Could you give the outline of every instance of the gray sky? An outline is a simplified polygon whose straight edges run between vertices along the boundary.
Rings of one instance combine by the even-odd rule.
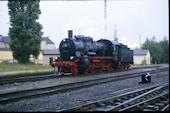
[[[169,23],[168,0],[107,0],[107,30],[104,29],[105,25],[104,16],[104,0],[88,1],[57,1],[40,1],[40,5],[41,13],[40,17],[38,21],[43,25],[43,32],[44,32],[43,36],[48,36],[55,44],[58,49],[59,44],[62,39],[67,38],[68,30],[73,30],[73,35],[80,35],[91,36],[95,41],[99,39],[104,38],[111,40],[115,39],[114,38],[114,34],[115,24],[117,31],[118,41],[128,45],[132,49],[139,46],[140,42],[140,38],[139,33],[141,34],[141,43],[145,42],[147,36],[150,39],[155,35],[157,41],[162,40],[165,35],[169,38]],[[9,30],[9,18],[7,5],[7,1],[0,1],[0,34],[7,37]]]

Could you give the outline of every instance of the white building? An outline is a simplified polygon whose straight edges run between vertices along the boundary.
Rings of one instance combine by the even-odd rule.
[[[44,49],[42,50],[43,58],[43,64],[46,65],[50,65],[50,62],[55,60],[55,58],[60,56],[60,54],[59,49]]]
[[[145,50],[136,49],[138,50],[133,50],[133,58],[134,62],[133,60],[135,66],[135,64],[140,65],[150,65],[151,60],[149,59],[151,58],[150,53],[148,49],[143,49]]]

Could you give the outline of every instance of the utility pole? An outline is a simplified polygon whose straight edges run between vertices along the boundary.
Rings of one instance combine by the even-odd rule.
[[[140,38],[140,39],[139,42],[140,40],[139,45],[139,49],[141,49],[141,33],[137,33],[135,34],[139,34]]]

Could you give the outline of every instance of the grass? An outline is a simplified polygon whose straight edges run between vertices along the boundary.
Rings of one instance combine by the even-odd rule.
[[[45,65],[33,64],[15,64],[3,63],[1,64],[0,65],[0,72],[6,72],[17,71],[21,71],[36,70],[42,70],[49,69],[47,70],[52,69],[50,70],[54,69],[49,65]]]

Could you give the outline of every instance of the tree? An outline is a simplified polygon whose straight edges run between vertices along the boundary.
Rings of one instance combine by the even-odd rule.
[[[163,40],[164,41],[156,42],[156,39],[154,35],[153,38],[149,40],[148,37],[144,43],[143,42],[142,49],[149,49],[149,50],[151,54],[152,61],[150,62],[155,63],[169,63],[169,42],[166,38],[165,36]]]
[[[169,41],[168,41],[166,36],[165,36],[162,41],[159,42],[159,45],[162,47],[163,51],[161,62],[162,63],[169,63]]]
[[[14,59],[18,60],[19,63],[27,63],[29,62],[29,58],[31,54],[36,58],[37,58],[40,52],[40,49],[41,37],[43,33],[41,32],[42,26],[39,22],[35,21],[39,18],[39,14],[41,14],[41,12],[39,8],[39,0],[15,0],[17,1],[12,0],[8,0],[8,6],[10,18],[10,23],[11,27],[9,28],[10,44],[9,43],[11,51],[12,49]]]
[[[148,37],[144,43],[143,42],[142,49],[149,49],[150,53],[151,53],[152,61],[150,62],[155,63],[161,63],[162,55],[163,50],[162,49],[158,42],[156,42],[156,39],[154,35],[151,40],[148,39]]]

